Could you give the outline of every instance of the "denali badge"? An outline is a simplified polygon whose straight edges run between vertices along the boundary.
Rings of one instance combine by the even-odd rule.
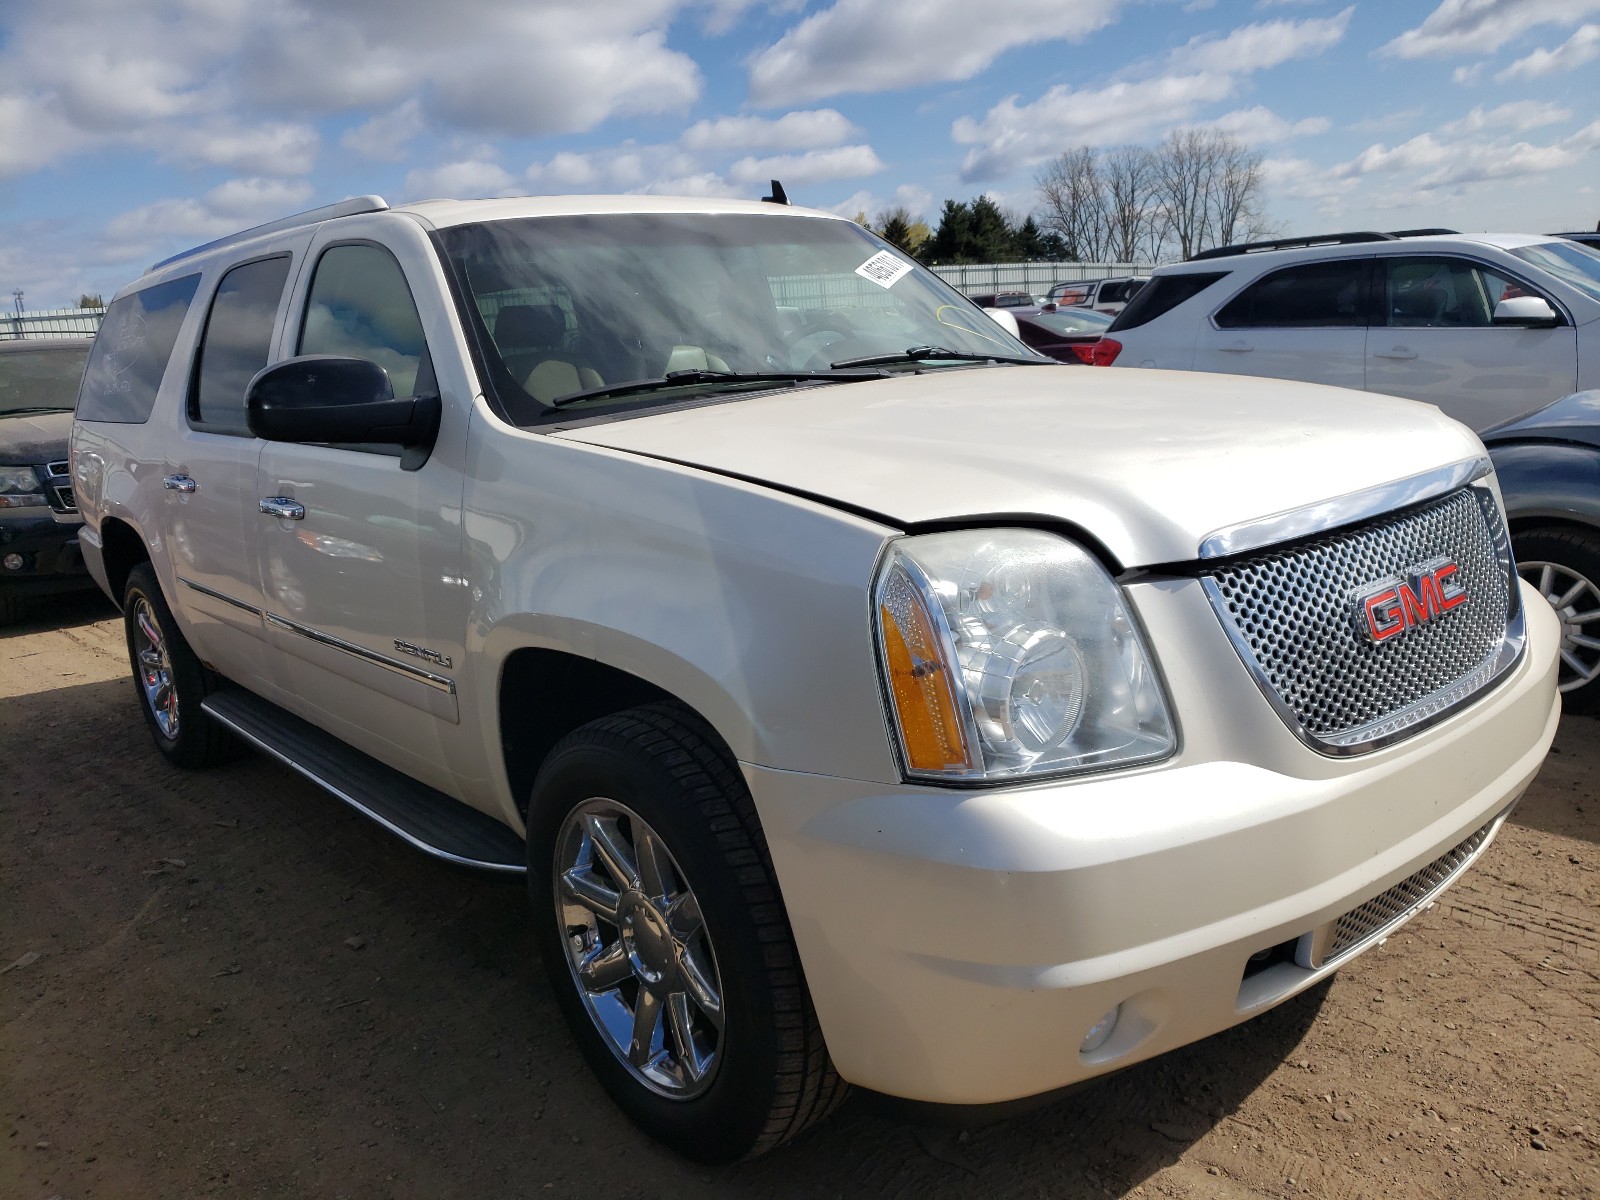
[[[448,669],[452,667],[452,659],[433,650],[413,644],[407,641],[396,639],[393,644],[396,650],[434,664],[443,668]]]
[[[1354,595],[1353,614],[1358,629],[1374,643],[1382,643],[1412,628],[1435,619],[1466,602],[1468,594],[1457,579],[1459,568],[1453,559],[1441,556],[1409,569],[1401,576],[1392,576],[1359,589]]]

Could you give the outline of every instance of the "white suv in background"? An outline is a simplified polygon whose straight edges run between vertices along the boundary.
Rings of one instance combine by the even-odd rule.
[[[1094,356],[1097,365],[1170,368],[1305,380],[1430,402],[1478,431],[1578,390],[1600,387],[1600,253],[1569,240],[1535,235],[1467,235],[1431,230],[1396,234],[1352,233],[1223,247],[1161,269],[1106,333]]]

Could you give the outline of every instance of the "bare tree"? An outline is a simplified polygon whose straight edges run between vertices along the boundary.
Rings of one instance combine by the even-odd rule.
[[[1104,152],[1099,164],[1106,229],[1106,253],[1117,262],[1143,261],[1154,256],[1156,248],[1158,210],[1153,198],[1154,166],[1152,153],[1144,147],[1127,145]]]
[[[1187,129],[1172,132],[1153,150],[1154,170],[1153,196],[1160,209],[1166,236],[1173,248],[1184,258],[1211,244],[1213,209],[1211,199],[1220,169],[1218,143],[1230,139],[1216,130]]]
[[[1269,237],[1274,230],[1261,210],[1262,170],[1263,155],[1228,136],[1221,147],[1221,167],[1213,190],[1211,224],[1216,246]]]
[[[1108,237],[1104,188],[1100,174],[1098,152],[1089,146],[1081,146],[1055,157],[1043,165],[1035,179],[1041,203],[1040,221],[1046,229],[1060,237],[1070,258],[1076,261],[1100,261],[1104,258]]]

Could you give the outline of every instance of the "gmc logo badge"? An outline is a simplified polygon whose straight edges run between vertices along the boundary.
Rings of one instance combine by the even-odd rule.
[[[1355,593],[1353,614],[1358,630],[1374,643],[1383,643],[1411,629],[1440,617],[1467,602],[1468,594],[1457,578],[1459,570],[1457,563],[1442,555],[1410,569],[1401,576],[1394,576],[1365,586]]]

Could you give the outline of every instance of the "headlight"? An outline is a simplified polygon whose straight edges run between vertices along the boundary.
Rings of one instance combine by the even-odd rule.
[[[41,491],[38,478],[30,467],[0,466],[0,508],[12,508],[44,506],[48,503]]]
[[[1060,537],[1025,529],[988,529],[909,537],[894,544],[881,569],[875,590],[877,639],[889,703],[907,772],[917,777],[979,781],[1136,764],[1168,756],[1176,746],[1173,725],[1153,666],[1117,585],[1087,551]]]

